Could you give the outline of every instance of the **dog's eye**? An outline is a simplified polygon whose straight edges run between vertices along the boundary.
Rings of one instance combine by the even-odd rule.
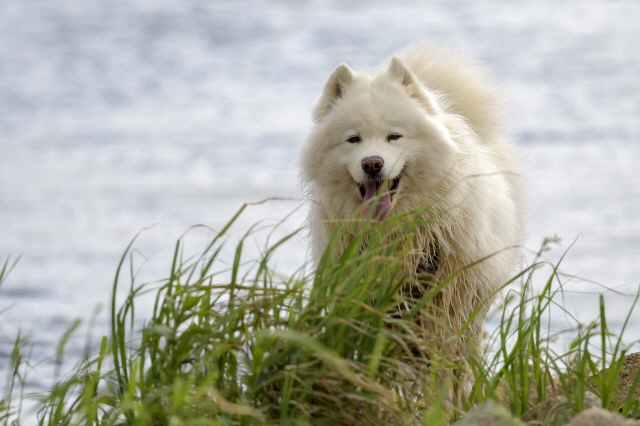
[[[357,143],[361,142],[361,137],[356,135],[353,135],[347,139],[347,142],[352,143]]]
[[[401,138],[403,136],[401,135],[396,133],[392,133],[387,136],[387,141],[397,140]]]

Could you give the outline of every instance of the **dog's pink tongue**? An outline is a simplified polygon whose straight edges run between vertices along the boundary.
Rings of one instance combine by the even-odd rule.
[[[391,207],[391,196],[389,192],[385,192],[376,203],[376,201],[370,202],[366,202],[375,196],[381,184],[379,182],[369,181],[365,183],[365,194],[364,198],[365,206],[365,215],[370,218],[371,224],[382,221],[386,218],[390,211]],[[372,215],[370,211],[373,204],[375,206],[375,210]]]

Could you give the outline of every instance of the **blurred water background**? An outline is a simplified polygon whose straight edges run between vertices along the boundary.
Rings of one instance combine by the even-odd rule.
[[[50,379],[57,340],[77,317],[85,322],[69,345],[70,358],[83,353],[87,329],[97,338],[107,332],[107,310],[116,266],[128,242],[145,227],[136,246],[146,279],[166,278],[174,242],[190,225],[203,224],[218,230],[243,203],[274,197],[291,198],[248,208],[234,236],[258,220],[276,221],[300,205],[296,164],[298,151],[310,127],[310,107],[335,65],[345,61],[354,69],[372,71],[404,44],[425,38],[458,47],[489,65],[508,102],[513,135],[523,157],[530,184],[530,210],[527,247],[536,251],[543,237],[558,234],[564,242],[548,256],[556,260],[574,241],[561,270],[588,280],[566,279],[565,307],[586,323],[597,315],[598,284],[634,295],[640,282],[640,86],[640,1],[559,2],[550,0],[522,2],[327,1],[87,0],[24,0],[0,2],[0,260],[22,256],[0,291],[0,377],[5,377],[12,345],[18,332],[31,337],[32,386],[44,386]],[[305,262],[305,241],[298,237],[278,260],[278,268],[287,273]],[[613,327],[619,327],[634,298],[605,292]],[[627,341],[640,338],[640,311],[633,315]],[[293,229],[304,221],[304,210],[298,210],[284,228]],[[92,326],[89,320],[97,306],[103,306]]]

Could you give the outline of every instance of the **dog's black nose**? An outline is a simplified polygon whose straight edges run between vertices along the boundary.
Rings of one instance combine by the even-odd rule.
[[[382,157],[378,156],[371,156],[363,159],[361,163],[362,168],[365,173],[371,177],[375,177],[382,169],[384,165],[384,161]]]

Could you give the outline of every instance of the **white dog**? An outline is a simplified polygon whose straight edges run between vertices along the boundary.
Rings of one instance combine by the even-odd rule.
[[[388,66],[371,76],[353,71],[345,64],[340,64],[330,77],[315,107],[313,115],[315,125],[304,147],[301,160],[301,178],[306,196],[312,201],[309,222],[313,256],[318,260],[324,251],[332,233],[348,232],[343,239],[347,244],[352,227],[340,225],[361,218],[359,226],[373,226],[393,215],[428,205],[424,212],[425,221],[412,236],[410,255],[403,259],[403,270],[409,275],[424,272],[432,274],[435,282],[457,272],[454,278],[434,301],[445,323],[458,332],[469,321],[465,334],[480,351],[485,316],[498,288],[509,280],[520,257],[518,246],[522,241],[524,216],[522,179],[517,159],[503,131],[497,98],[487,83],[484,73],[476,65],[453,56],[444,49],[428,50],[418,44],[407,48],[392,58]],[[468,321],[476,310],[477,315]]]

